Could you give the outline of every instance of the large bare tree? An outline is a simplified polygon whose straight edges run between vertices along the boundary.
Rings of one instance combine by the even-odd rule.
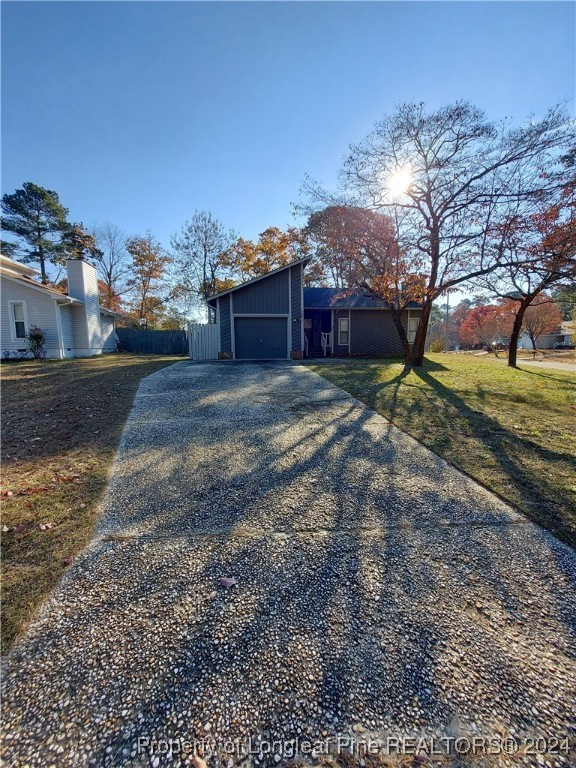
[[[184,307],[187,314],[197,305],[223,287],[228,287],[224,282],[228,277],[228,270],[223,266],[222,255],[235,239],[235,235],[208,211],[196,211],[190,219],[186,221],[180,232],[171,237],[172,261],[172,277],[174,284],[173,297]]]
[[[99,251],[93,256],[99,278],[103,284],[104,292],[111,300],[115,297],[121,297],[128,289],[128,281],[131,275],[130,256],[126,248],[127,236],[117,225],[108,222],[92,228],[91,233],[95,240]]]
[[[423,104],[405,104],[378,123],[367,138],[352,148],[340,171],[340,190],[331,194],[309,179],[305,182],[299,211],[309,214],[331,205],[362,207],[383,213],[393,223],[394,235],[405,276],[403,282],[386,273],[390,258],[384,258],[379,282],[382,295],[399,307],[408,301],[417,300],[422,303],[422,316],[413,344],[408,344],[406,329],[397,323],[407,363],[418,366],[423,362],[425,342],[433,301],[447,291],[513,263],[510,252],[502,246],[508,234],[505,223],[528,213],[531,204],[540,203],[565,183],[566,168],[559,159],[574,143],[574,126],[562,107],[552,108],[541,120],[533,120],[520,127],[489,121],[481,111],[467,102],[458,102],[428,113]],[[401,293],[395,292],[394,283],[401,285]]]

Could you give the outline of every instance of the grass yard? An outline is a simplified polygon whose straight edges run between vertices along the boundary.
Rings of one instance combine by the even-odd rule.
[[[6,651],[27,623],[36,607],[56,584],[77,553],[89,542],[98,511],[98,505],[124,424],[140,380],[144,377],[183,358],[161,356],[120,354],[81,360],[7,363],[2,365],[2,605],[2,652]]]
[[[401,361],[350,359],[310,365],[312,369],[364,402],[442,457],[461,469],[572,546],[576,545],[576,377],[574,373],[527,366],[512,370],[502,361],[459,354],[431,354],[421,369],[405,369]]]

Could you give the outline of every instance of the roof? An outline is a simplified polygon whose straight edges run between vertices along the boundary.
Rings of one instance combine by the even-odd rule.
[[[322,308],[331,309],[349,308],[362,309],[389,309],[390,306],[388,302],[365,291],[359,289],[341,288],[312,288],[303,288],[304,304],[305,309],[318,309]],[[416,302],[412,302],[407,305],[408,308],[421,308],[420,304]]]
[[[220,292],[209,297],[206,301],[210,303],[219,298],[227,294],[232,293],[238,290],[272,276],[299,264],[303,264],[308,263],[311,259],[311,257],[306,257],[294,261],[275,269],[257,277],[239,284],[228,289]]]
[[[65,303],[75,303],[81,305],[85,303],[78,299],[72,297],[55,288],[41,284],[24,275],[20,275],[0,265],[0,275],[16,283],[24,286],[47,294],[56,300],[60,299]]]
[[[30,276],[39,274],[39,270],[12,259],[0,253],[0,266],[17,274]]]

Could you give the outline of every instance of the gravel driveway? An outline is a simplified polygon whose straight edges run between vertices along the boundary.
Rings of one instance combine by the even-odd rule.
[[[576,765],[576,554],[338,388],[298,364],[180,363],[143,379],[125,430],[93,543],[72,568],[20,643],[5,661],[3,678],[4,758],[7,766],[154,766],[187,764],[203,739],[207,765],[290,765],[294,757],[323,764],[356,765],[413,764],[417,746],[436,750],[428,765]],[[310,748],[335,755],[312,758]]]

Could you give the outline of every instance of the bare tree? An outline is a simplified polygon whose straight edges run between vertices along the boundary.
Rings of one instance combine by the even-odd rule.
[[[172,278],[175,284],[174,297],[183,303],[188,311],[200,300],[204,300],[219,290],[228,275],[222,263],[222,255],[235,239],[234,232],[228,230],[208,211],[196,211],[190,220],[186,221],[180,232],[172,236],[171,245],[173,258],[172,271]]]
[[[394,238],[404,266],[405,281],[386,274],[390,260],[384,260],[379,281],[381,295],[398,309],[415,300],[422,302],[422,315],[413,345],[408,344],[406,329],[396,322],[407,364],[422,365],[426,337],[433,301],[447,290],[476,279],[512,262],[510,253],[502,246],[508,232],[498,224],[526,211],[535,200],[541,201],[563,184],[565,172],[559,158],[573,143],[574,127],[562,107],[553,108],[542,119],[517,128],[488,121],[482,112],[466,102],[459,102],[428,113],[422,104],[404,104],[392,115],[384,118],[364,141],[353,147],[340,172],[340,192],[331,195],[309,179],[302,188],[305,202],[296,209],[309,214],[322,207],[343,204],[365,207],[384,213],[394,224]]]
[[[94,258],[95,265],[100,279],[105,285],[110,295],[120,296],[128,290],[128,280],[131,274],[130,257],[126,248],[127,236],[118,226],[108,222],[92,228],[91,233],[96,242],[99,252]]]

